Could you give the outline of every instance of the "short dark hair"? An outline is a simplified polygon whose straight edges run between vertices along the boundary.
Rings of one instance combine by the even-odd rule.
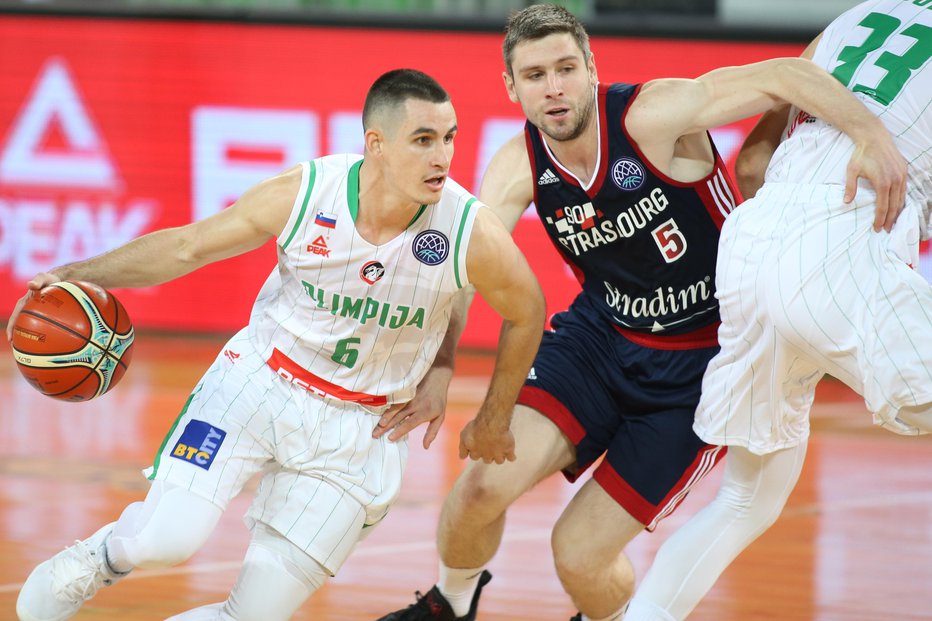
[[[446,90],[433,78],[425,73],[412,69],[396,69],[383,74],[376,80],[370,88],[366,98],[363,110],[363,129],[369,129],[374,116],[382,108],[399,106],[409,99],[416,99],[434,103],[444,103],[450,101],[450,97]]]
[[[572,35],[583,54],[584,60],[588,62],[590,56],[589,37],[584,27],[571,12],[563,7],[553,4],[535,4],[513,13],[507,21],[505,31],[505,38],[503,42],[503,55],[506,69],[509,75],[513,77],[512,64],[514,48],[521,42],[541,39],[552,34],[568,33]]]

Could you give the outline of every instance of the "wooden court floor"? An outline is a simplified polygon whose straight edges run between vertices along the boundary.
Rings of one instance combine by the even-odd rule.
[[[837,382],[822,383],[813,417],[814,432],[803,477],[778,523],[741,556],[691,617],[697,621],[777,620],[860,621],[932,619],[932,445],[927,438],[901,438],[872,427],[861,400]],[[38,394],[19,377],[4,338],[0,347],[0,621],[13,620],[17,591],[34,565],[116,517],[125,505],[145,495],[146,483],[139,471],[147,466],[187,395],[223,342],[216,339],[142,335],[129,373],[112,393],[88,404],[61,404]],[[436,578],[435,525],[441,501],[462,466],[456,455],[458,430],[473,414],[487,384],[491,357],[463,354],[460,359],[444,432],[429,452],[422,449],[416,432],[401,499],[388,517],[332,580],[296,615],[295,620],[370,621],[413,600],[414,589],[427,590]],[[541,484],[515,505],[509,514],[504,545],[490,567],[495,577],[483,595],[479,621],[566,620],[575,612],[554,575],[549,548],[549,529],[576,488],[557,476]],[[222,600],[233,583],[248,535],[240,519],[248,503],[248,495],[234,501],[208,544],[188,563],[166,571],[138,571],[113,589],[105,589],[75,617],[76,621],[157,621],[197,605]],[[655,533],[640,535],[628,550],[639,573],[643,574],[660,542],[714,494],[720,473],[713,473]]]

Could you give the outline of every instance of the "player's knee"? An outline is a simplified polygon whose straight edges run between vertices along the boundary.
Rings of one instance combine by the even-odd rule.
[[[202,547],[212,532],[222,512],[220,508],[184,490],[175,489],[168,492],[159,500],[157,507],[138,533],[133,536],[111,542],[123,548],[125,557],[136,567],[149,568],[159,568],[170,567],[184,562]]]
[[[587,579],[604,568],[618,553],[614,550],[610,551],[599,543],[599,537],[582,538],[578,530],[568,525],[565,520],[559,520],[555,526],[551,536],[551,544],[554,562],[558,574],[563,582],[576,582]]]
[[[223,609],[236,621],[288,621],[311,594],[323,585],[330,573],[314,559],[282,536],[275,530],[260,523],[254,531],[252,541],[247,551],[237,582]]]
[[[141,536],[136,538],[134,549],[135,564],[139,567],[151,569],[171,567],[186,561],[200,549],[205,539],[194,534],[182,531],[159,537]]]
[[[488,476],[487,469],[473,467],[466,470],[457,484],[455,490],[455,500],[457,511],[462,517],[476,521],[491,521],[496,519],[504,513],[517,496],[511,485],[500,477]]]

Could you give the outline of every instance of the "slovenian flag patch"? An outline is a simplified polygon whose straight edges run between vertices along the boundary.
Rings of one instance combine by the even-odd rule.
[[[331,214],[326,214],[322,212],[318,212],[315,218],[315,224],[331,229],[335,228],[336,224],[336,218]]]

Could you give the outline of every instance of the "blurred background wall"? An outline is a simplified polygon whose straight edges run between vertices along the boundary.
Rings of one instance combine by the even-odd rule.
[[[460,127],[452,176],[476,192],[486,163],[499,145],[524,127],[520,108],[509,102],[502,85],[501,32],[507,13],[528,3],[520,0],[39,0],[16,2],[0,0],[0,324],[4,321],[27,280],[38,271],[100,253],[156,228],[180,225],[222,210],[250,185],[301,160],[336,152],[362,152],[360,110],[368,86],[383,71],[412,66],[432,74],[451,92]],[[853,0],[779,0],[570,0],[563,3],[581,16],[589,29],[601,80],[637,83],[659,77],[693,77],[720,66],[800,53],[812,36]],[[272,244],[257,252],[208,267],[191,276],[157,288],[119,293],[139,329],[230,333],[245,324],[256,292],[275,262]],[[542,280],[551,313],[564,307],[579,289],[531,212],[517,225],[516,238]],[[481,302],[474,304],[463,345],[493,347],[499,327],[495,317]],[[753,119],[712,131],[719,150],[730,165]]]

